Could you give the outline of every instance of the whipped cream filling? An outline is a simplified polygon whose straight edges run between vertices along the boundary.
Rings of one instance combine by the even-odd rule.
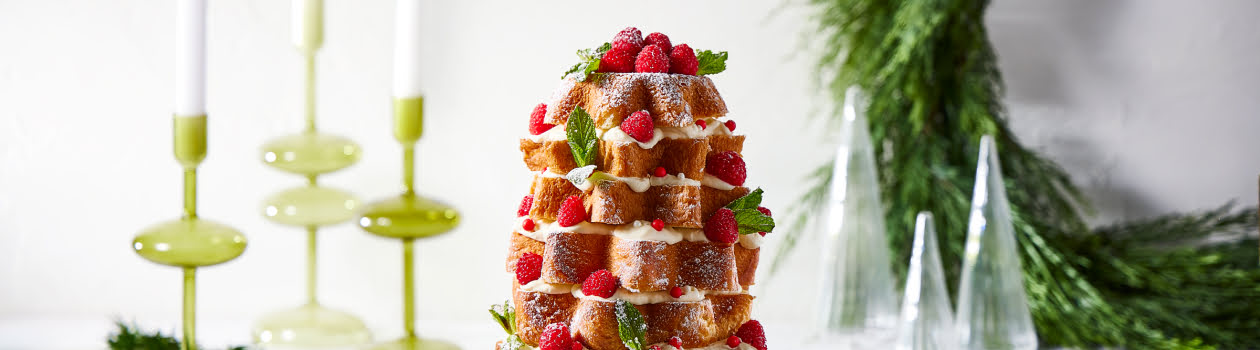
[[[714,188],[720,190],[733,190],[736,186],[726,182],[716,177],[709,174],[704,174],[704,178],[700,181],[703,186]]]
[[[604,141],[615,142],[633,142],[643,149],[653,148],[661,139],[693,139],[706,138],[713,135],[733,135],[732,131],[715,118],[705,118],[706,127],[702,128],[698,125],[690,125],[682,127],[666,127],[656,128],[653,133],[653,137],[646,142],[641,142],[630,136],[618,126],[607,130],[596,130],[597,137]],[[567,135],[562,125],[558,125],[541,134],[524,136],[533,142],[556,141],[567,141]]]
[[[698,187],[702,185],[702,181],[686,178],[683,173],[658,177],[622,177],[600,172],[599,177],[625,183],[635,192],[640,193],[647,191],[652,186],[693,186]],[[541,171],[539,176],[546,178],[566,178],[564,174],[560,174],[548,171]],[[592,181],[587,181],[580,185],[574,185],[580,190],[585,191],[590,189],[593,185]]]
[[[722,340],[700,348],[692,348],[688,350],[729,350],[733,349],[738,350],[758,350],[750,344],[741,341],[740,345],[734,348],[728,347],[724,340]],[[659,346],[663,350],[682,350],[682,349],[673,347],[667,343],[659,343],[655,344],[652,344],[647,347],[654,345]]]
[[[565,284],[556,284],[543,282],[541,279],[537,279],[519,287],[520,290],[548,294],[566,294],[571,293],[575,285]]]
[[[659,231],[655,230],[648,221],[638,220],[629,224],[619,225],[611,225],[584,221],[578,224],[567,227],[561,226],[556,222],[546,222],[539,220],[534,220],[534,230],[525,230],[524,223],[530,217],[519,217],[515,230],[522,235],[544,243],[548,234],[559,232],[589,234],[610,234],[621,239],[631,241],[658,241],[670,244],[674,244],[682,241],[699,242],[709,242],[702,229],[675,227],[665,227]],[[738,243],[745,249],[756,249],[762,245],[765,238],[756,233],[740,235]]]
[[[524,224],[528,217],[520,217],[515,231],[536,241],[545,242],[547,234],[563,232],[570,233],[595,234],[612,234],[614,227],[613,225],[594,223],[584,221],[575,225],[566,227],[562,226],[557,222],[546,222],[539,220],[534,220],[535,228],[531,231],[525,229]]]
[[[677,298],[672,297],[668,291],[661,291],[639,292],[633,291],[623,288],[618,288],[612,297],[608,298],[591,295],[585,295],[582,291],[580,285],[574,285],[571,293],[575,298],[592,300],[609,301],[623,300],[636,305],[641,305],[662,303],[669,302],[697,302],[705,300],[707,295],[725,295],[744,294],[748,292],[742,289],[739,291],[708,291],[691,287],[682,287],[684,294]]]
[[[741,234],[738,242],[744,249],[756,249],[760,247],[764,242],[765,238],[758,233],[753,233],[749,234]]]

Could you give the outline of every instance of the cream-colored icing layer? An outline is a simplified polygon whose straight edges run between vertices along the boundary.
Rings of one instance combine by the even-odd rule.
[[[618,226],[613,230],[613,235],[624,240],[639,241],[661,241],[670,244],[674,244],[684,240],[695,242],[707,242],[708,240],[701,229],[665,227],[659,231],[652,227],[650,222],[640,220],[632,223]]]
[[[519,287],[523,291],[535,292],[547,294],[566,294],[571,293],[574,288],[574,285],[566,284],[555,284],[543,282],[541,279],[537,279]]]
[[[619,288],[611,298],[604,298],[599,296],[585,295],[582,291],[580,285],[575,285],[572,289],[572,295],[576,298],[593,300],[608,301],[624,300],[636,305],[641,305],[662,303],[669,302],[697,302],[705,300],[707,295],[723,295],[746,294],[747,290],[733,291],[709,291],[698,289],[691,287],[682,287],[684,294],[677,298],[672,297],[668,291],[659,291],[641,292],[633,291],[623,288]]]
[[[758,233],[752,233],[750,234],[744,234],[740,235],[739,243],[743,248],[748,249],[756,249],[760,247],[764,242],[765,238]]]
[[[687,350],[758,350],[747,343],[741,342],[740,345],[734,348],[728,347],[724,340],[722,340],[700,348],[692,348]],[[667,343],[650,344],[649,346],[654,345],[659,346],[663,350],[682,350],[682,349],[673,347]]]
[[[535,240],[542,242],[546,242],[546,236],[551,233],[562,232],[589,234],[612,234],[615,226],[611,225],[598,223],[593,223],[585,221],[572,226],[565,227],[556,222],[546,222],[539,220],[534,220],[535,228],[531,231],[525,229],[524,222],[531,219],[527,217],[519,217],[516,232]]]
[[[715,135],[733,135],[732,131],[716,119],[712,118],[706,118],[706,128],[701,128],[697,125],[691,125],[684,127],[670,127],[656,128],[653,133],[653,137],[648,142],[640,142],[631,137],[618,126],[607,130],[596,130],[597,136],[602,140],[612,142],[634,142],[644,149],[649,149],[653,147],[661,140],[666,138],[673,139],[697,139]],[[555,141],[567,141],[567,136],[563,126],[556,126],[539,135],[528,135],[524,137],[534,142]]]
[[[701,181],[702,185],[707,187],[714,188],[720,190],[733,190],[736,186],[728,183],[714,176],[705,173]]]
[[[621,239],[631,241],[658,241],[673,245],[681,241],[700,242],[709,242],[702,229],[675,227],[664,227],[659,231],[655,230],[648,221],[638,220],[629,224],[619,225],[611,225],[584,221],[574,226],[564,227],[555,222],[546,222],[539,220],[534,220],[534,230],[525,230],[524,223],[529,217],[519,217],[516,232],[540,242],[545,242],[548,234],[556,232],[573,232],[585,234],[611,234]],[[758,233],[740,235],[738,244],[747,249],[757,249],[765,240]]]
[[[640,193],[647,191],[652,186],[693,186],[697,187],[702,185],[701,181],[686,178],[683,173],[672,175],[668,175],[661,177],[622,177],[600,172],[600,176],[615,181],[626,183],[633,191]],[[560,174],[544,170],[540,172],[539,176],[546,178],[566,178],[564,174]],[[593,184],[590,180],[579,186],[575,185],[579,190],[585,191],[590,189]]]

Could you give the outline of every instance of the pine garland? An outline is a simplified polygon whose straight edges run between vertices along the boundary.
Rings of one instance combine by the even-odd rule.
[[[1205,245],[1202,239],[1217,234],[1255,231],[1254,208],[1233,212],[1227,207],[1199,214],[1180,214],[1091,231],[1082,216],[1090,210],[1086,199],[1059,165],[1022,145],[1010,130],[1002,103],[1003,85],[995,54],[983,23],[986,0],[812,0],[822,44],[818,67],[820,82],[839,107],[849,86],[859,86],[869,97],[868,117],[878,165],[893,258],[898,274],[904,274],[916,212],[934,212],[951,294],[956,293],[979,138],[987,133],[996,137],[1024,270],[1026,292],[1041,341],[1048,345],[1080,347],[1109,346],[1149,349],[1239,348],[1260,343],[1260,334],[1252,331],[1260,319],[1260,304],[1247,303],[1260,295],[1260,282],[1255,239],[1236,239]],[[820,214],[831,179],[831,164],[822,165],[807,179],[814,184],[791,211],[795,218],[772,267],[772,272],[803,230]]]

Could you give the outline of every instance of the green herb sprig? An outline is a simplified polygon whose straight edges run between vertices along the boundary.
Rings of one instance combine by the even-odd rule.
[[[578,50],[579,63],[574,65],[561,76],[562,80],[571,76],[579,82],[583,82],[593,77],[598,80],[601,73],[597,73],[599,69],[601,59],[611,48],[611,44],[606,42],[594,49],[589,48]]]
[[[773,218],[757,210],[760,205],[762,200],[763,190],[757,187],[756,189],[726,205],[726,208],[731,209],[734,213],[740,234],[750,234],[762,232],[772,232],[775,226],[775,223]]]
[[[642,315],[632,304],[624,300],[618,300],[614,307],[615,314],[618,324],[618,334],[624,345],[631,350],[644,350],[646,345],[646,324]]]
[[[593,120],[590,116],[581,106],[577,106],[570,114],[566,123],[566,138],[577,167],[584,167],[593,164],[598,153],[599,140],[596,134],[595,128]]]

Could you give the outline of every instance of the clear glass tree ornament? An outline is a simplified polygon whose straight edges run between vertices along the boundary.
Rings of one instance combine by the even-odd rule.
[[[883,210],[881,203],[874,154],[866,120],[864,96],[855,87],[846,92],[841,129],[841,144],[837,151],[825,220],[821,255],[822,265],[821,284],[816,327],[819,335],[814,342],[840,349],[861,349],[887,347],[893,339],[898,316],[897,303]]]
[[[958,294],[956,325],[963,348],[970,350],[1016,350],[1037,349],[1038,340],[1027,303],[1023,280],[1023,273],[998,153],[992,136],[986,135],[981,139],[972,201]]]

